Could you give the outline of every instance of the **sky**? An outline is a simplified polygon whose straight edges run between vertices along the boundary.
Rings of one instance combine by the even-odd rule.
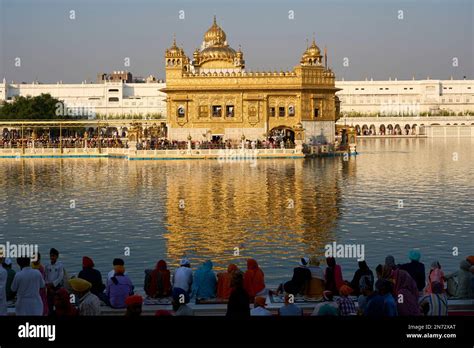
[[[30,83],[35,80],[45,83],[95,81],[97,73],[127,70],[138,76],[152,75],[164,80],[164,51],[172,44],[173,34],[189,56],[200,46],[205,32],[212,24],[213,14],[226,33],[229,45],[235,49],[242,46],[247,71],[291,70],[298,63],[308,43],[314,36],[321,51],[327,47],[329,65],[334,71],[338,80],[391,79],[425,79],[474,78],[474,0],[211,0],[4,0],[0,0],[0,80]]]

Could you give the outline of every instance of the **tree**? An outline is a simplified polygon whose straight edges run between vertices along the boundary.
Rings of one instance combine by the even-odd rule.
[[[21,96],[14,99],[13,103],[5,103],[0,109],[0,119],[26,119],[24,120],[33,119],[57,119],[68,118],[68,117],[56,112],[58,108],[58,105],[62,105],[60,100],[54,98],[49,94],[42,94],[39,96],[33,97],[29,96],[25,97]]]

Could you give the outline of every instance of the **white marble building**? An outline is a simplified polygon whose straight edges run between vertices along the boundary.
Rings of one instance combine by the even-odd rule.
[[[336,81],[336,87],[343,89],[336,93],[341,101],[341,114],[346,115],[356,114],[361,115],[414,116],[427,113],[438,114],[445,112],[460,114],[474,113],[474,80],[428,80],[350,81]],[[36,96],[42,93],[49,93],[54,97],[64,101],[65,105],[70,108],[92,108],[96,114],[118,117],[125,115],[144,115],[149,114],[166,116],[166,95],[159,91],[165,87],[165,83],[152,82],[144,83],[111,82],[97,83],[65,84],[59,82],[55,84],[48,84],[34,83],[28,84],[8,83],[4,79],[0,86],[0,102],[11,102],[15,96]]]
[[[17,96],[37,96],[43,93],[48,93],[57,99],[62,100],[67,108],[83,110],[91,110],[97,115],[106,115],[111,118],[126,115],[149,115],[166,117],[166,95],[159,91],[166,86],[164,83],[153,82],[147,83],[129,83],[104,81],[103,83],[64,84],[59,82],[55,84],[48,84],[34,83],[30,84],[8,83],[4,80],[0,85],[0,103],[4,101],[11,102]]]
[[[474,113],[474,80],[403,80],[375,81],[371,80],[359,81],[336,81],[336,87],[343,89],[336,93],[341,102],[341,114],[346,115],[357,114],[361,115],[414,116],[427,113],[436,114],[450,113],[461,114]]]

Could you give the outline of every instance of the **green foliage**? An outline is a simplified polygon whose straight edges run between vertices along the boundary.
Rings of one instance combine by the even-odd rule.
[[[56,115],[57,103],[61,103],[59,99],[54,98],[49,94],[42,94],[39,96],[33,97],[29,96],[25,97],[22,96],[16,97],[12,103],[5,103],[0,109],[0,119],[8,120],[12,119],[22,119],[29,120],[34,119],[38,120],[55,119],[68,118],[66,117]]]

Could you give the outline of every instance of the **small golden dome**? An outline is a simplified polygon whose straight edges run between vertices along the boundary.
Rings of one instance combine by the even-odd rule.
[[[317,57],[321,57],[320,49],[319,48],[316,44],[314,39],[314,37],[311,45],[305,52],[303,56],[305,57],[312,58]]]
[[[217,25],[216,20],[216,16],[214,16],[214,19],[213,24],[204,35],[204,40],[207,44],[208,46],[215,45],[224,45],[226,40],[226,35],[224,31]]]
[[[177,56],[182,56],[184,55],[184,51],[182,48],[178,47],[176,43],[176,39],[174,37],[173,41],[173,45],[169,48],[166,51],[166,55]]]

